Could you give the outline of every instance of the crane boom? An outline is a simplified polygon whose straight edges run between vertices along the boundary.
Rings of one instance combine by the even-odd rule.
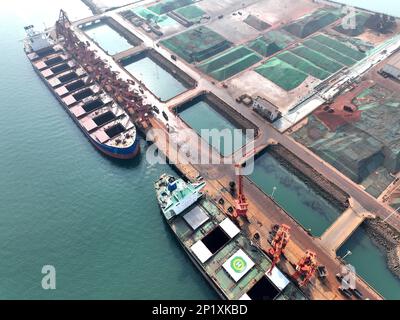
[[[273,270],[276,265],[280,260],[281,255],[283,254],[286,247],[288,243],[290,238],[290,234],[289,232],[291,228],[287,225],[286,224],[282,224],[277,231],[271,243],[272,247],[268,252],[268,253],[272,258],[272,263],[270,268],[268,272],[269,275],[271,275]]]
[[[149,118],[153,116],[149,105],[144,103],[143,98],[134,90],[130,87],[135,83],[132,81],[126,81],[118,77],[118,72],[112,71],[109,65],[96,56],[95,51],[90,49],[90,43],[81,41],[74,32],[71,27],[71,23],[65,12],[61,9],[59,19],[56,24],[56,29],[57,37],[64,40],[64,47],[69,54],[84,68],[88,75],[88,82],[94,81],[122,107],[130,114],[136,124],[147,128],[149,124]]]
[[[247,215],[248,209],[249,204],[248,203],[244,193],[243,181],[243,177],[241,171],[241,166],[242,165],[239,164],[235,165],[236,171],[238,178],[238,196],[236,202],[236,207],[234,213],[234,218],[237,219],[240,217],[243,217],[247,219]]]
[[[296,280],[300,279],[299,284],[302,287],[308,284],[311,279],[314,275],[317,269],[316,253],[310,250],[307,250],[305,256],[299,260],[299,261],[296,265],[296,272],[291,276]]]

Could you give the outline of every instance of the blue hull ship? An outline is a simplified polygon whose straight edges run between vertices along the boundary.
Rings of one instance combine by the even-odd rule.
[[[93,145],[102,153],[113,158],[124,159],[134,158],[140,151],[140,145],[136,127],[126,112],[90,78],[86,71],[65,51],[61,45],[53,42],[47,34],[35,32],[32,25],[25,28],[28,36],[25,40],[25,51],[35,71],[45,83],[71,117]]]

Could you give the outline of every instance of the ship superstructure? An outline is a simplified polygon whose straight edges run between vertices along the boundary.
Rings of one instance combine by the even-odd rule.
[[[189,184],[185,182],[181,179],[176,179],[175,177],[167,175],[163,175],[160,179],[158,185],[158,200],[162,211],[167,220],[179,215],[185,210],[192,205],[198,201],[203,195],[201,191],[205,186],[205,182],[201,183]]]

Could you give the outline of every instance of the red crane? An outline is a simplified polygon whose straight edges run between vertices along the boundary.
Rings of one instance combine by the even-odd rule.
[[[236,173],[238,177],[238,194],[236,202],[236,207],[233,216],[236,220],[240,217],[244,217],[247,221],[247,217],[248,207],[249,205],[246,198],[244,193],[243,182],[243,177],[241,173],[242,166],[240,164],[236,164],[238,165],[235,165],[236,171]]]
[[[272,247],[268,252],[268,253],[272,258],[272,263],[270,268],[268,272],[269,275],[271,275],[273,270],[277,263],[279,263],[281,255],[284,253],[285,248],[287,245],[289,241],[290,237],[290,233],[289,233],[291,228],[287,225],[286,224],[282,224],[277,231],[275,236],[272,241]]]
[[[299,261],[296,265],[296,271],[292,276],[295,280],[300,279],[299,284],[301,287],[306,285],[311,279],[314,275],[318,267],[316,259],[316,253],[310,250],[307,250],[305,256],[299,260]]]

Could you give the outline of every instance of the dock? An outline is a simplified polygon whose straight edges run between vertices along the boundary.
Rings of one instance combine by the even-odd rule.
[[[366,211],[358,204],[356,204],[352,201],[351,207],[344,212],[324,234],[320,238],[321,243],[332,255],[336,256],[336,252],[354,232],[367,218],[375,218],[370,212]]]
[[[214,149],[201,143],[201,139],[196,132],[185,123],[176,112],[176,108],[184,103],[201,95],[211,93],[227,105],[225,112],[256,129],[257,133],[250,151],[261,152],[273,144],[279,144],[294,154],[342,190],[346,191],[350,198],[350,206],[331,226],[320,238],[314,238],[272,199],[248,179],[244,178],[244,186],[249,207],[248,217],[249,223],[241,222],[241,228],[250,240],[257,234],[261,236],[258,244],[263,251],[267,252],[271,247],[267,236],[275,224],[285,224],[291,227],[291,241],[279,266],[290,276],[295,271],[293,267],[304,255],[307,249],[311,249],[317,254],[318,262],[329,270],[327,278],[323,280],[314,278],[305,290],[310,299],[346,299],[337,291],[338,285],[335,275],[344,266],[344,262],[336,257],[337,250],[367,218],[374,217],[387,218],[392,212],[390,207],[376,199],[328,163],[322,160],[314,153],[297,142],[287,134],[280,130],[268,123],[250,108],[236,101],[223,84],[214,82],[187,63],[180,59],[173,58],[171,53],[143,31],[135,27],[120,15],[117,9],[72,24],[70,28],[81,41],[88,44],[88,50],[95,52],[97,57],[106,63],[110,70],[117,73],[120,80],[129,83],[130,89],[140,93],[143,105],[156,106],[161,112],[148,119],[148,127],[139,126],[145,135],[153,132],[151,142],[187,180],[195,181],[198,176],[202,176],[207,183],[205,191],[216,203],[223,199],[218,208],[229,216],[229,208],[235,206],[235,198],[229,193],[229,183],[237,178],[233,164],[227,165],[199,164],[193,161],[187,161],[188,157],[181,152],[179,143],[174,140],[180,131],[191,132],[184,143],[191,149],[217,159],[223,164],[223,157]],[[161,102],[145,85],[130,75],[121,65],[121,60],[145,51],[152,50],[196,83],[192,88],[166,102]],[[94,21],[109,18],[116,22],[112,27],[121,28],[137,37],[141,44],[130,49],[112,56],[107,55],[98,45],[86,36],[79,26]],[[363,279],[358,278],[357,283],[366,298],[379,300],[383,297],[373,289]],[[388,222],[400,232],[400,216],[391,215]],[[365,65],[359,65],[353,69],[353,74],[365,72]],[[243,154],[250,158],[246,145],[234,155]],[[372,57],[371,65],[383,56],[381,52]],[[316,103],[308,107],[305,114],[309,114],[317,107]],[[330,95],[340,87],[336,81],[331,91],[325,91]],[[321,95],[316,96],[318,104],[323,102]],[[397,41],[389,47],[393,51]],[[136,8],[135,4],[127,8]],[[164,112],[168,119],[162,117]],[[247,159],[243,155],[242,162]]]

